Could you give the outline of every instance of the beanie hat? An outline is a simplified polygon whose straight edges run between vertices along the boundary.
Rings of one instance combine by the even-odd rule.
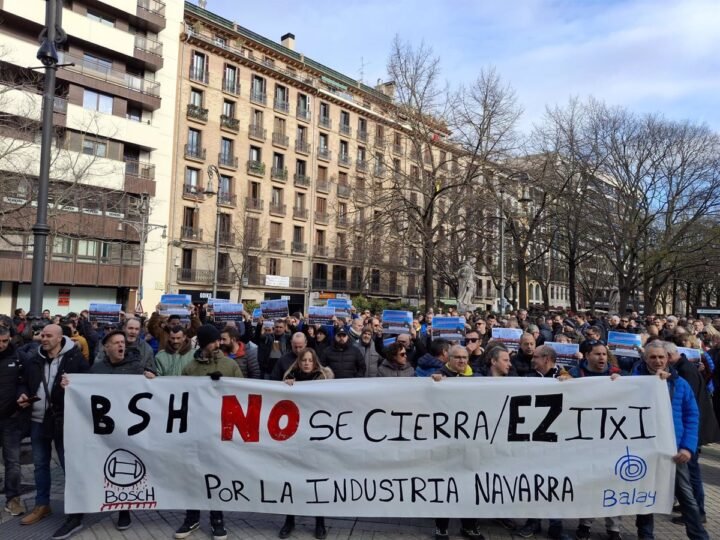
[[[196,335],[198,344],[200,349],[204,349],[207,345],[213,342],[221,339],[221,335],[219,331],[215,326],[208,324],[204,324],[198,328]]]

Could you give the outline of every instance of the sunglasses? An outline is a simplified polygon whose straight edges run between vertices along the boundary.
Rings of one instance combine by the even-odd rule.
[[[474,343],[479,341],[479,338],[466,338],[466,341],[470,343]]]
[[[591,340],[586,340],[586,342],[585,342],[588,346],[593,347],[599,345],[607,346],[607,344],[605,340],[599,339],[593,339]]]

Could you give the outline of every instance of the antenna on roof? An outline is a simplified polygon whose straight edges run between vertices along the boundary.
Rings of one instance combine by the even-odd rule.
[[[360,82],[364,82],[365,65],[369,65],[364,61],[364,57],[361,57],[360,64],[359,76],[359,80]]]

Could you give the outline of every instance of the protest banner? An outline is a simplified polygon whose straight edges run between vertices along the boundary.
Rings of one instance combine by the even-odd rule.
[[[382,314],[382,320],[383,332],[386,334],[401,334],[408,333],[413,321],[412,313],[408,311],[394,310],[384,310]]]
[[[523,329],[503,328],[493,327],[491,335],[492,340],[501,342],[511,351],[518,351],[520,340],[523,333]]]
[[[435,316],[432,321],[431,334],[432,340],[440,339],[444,339],[448,341],[459,342],[465,339],[465,317]]]
[[[309,306],[308,311],[308,324],[333,325],[333,318],[336,312],[336,308],[325,306]]]
[[[161,295],[158,312],[163,316],[178,315],[185,320],[189,320],[191,311],[193,307],[191,295],[179,294],[166,294]]]
[[[335,316],[339,318],[350,319],[351,317],[351,311],[353,307],[350,299],[338,298],[333,299],[327,299],[327,307],[331,307],[335,309]]]
[[[122,304],[98,303],[89,303],[88,316],[90,322],[96,322],[101,325],[112,324],[116,324],[120,322],[120,313],[122,309]]]
[[[277,319],[285,319],[289,314],[288,304],[287,300],[279,299],[275,300],[262,301],[260,305],[262,316],[265,320],[273,321]]]
[[[546,342],[543,344],[552,348],[556,352],[557,356],[556,363],[567,368],[574,367],[578,364],[578,360],[576,356],[579,352],[579,344],[572,343]]]
[[[230,300],[228,299],[215,298],[211,298],[207,300],[206,307],[211,310],[213,310],[215,305],[218,304],[230,303]]]
[[[214,320],[217,322],[233,322],[238,320],[242,320],[242,314],[244,311],[244,307],[242,303],[219,303],[214,306]]]
[[[640,334],[636,334],[610,331],[608,334],[608,348],[616,355],[628,357],[640,358],[640,352],[634,348],[642,348],[642,339]]]
[[[65,391],[66,513],[140,509],[181,509],[186,508],[302,515],[412,518],[433,516],[493,518],[598,517],[671,512],[674,489],[674,455],[677,451],[667,385],[657,377],[625,377],[612,381],[606,377],[572,380],[509,378],[444,379],[414,378],[401,381],[379,378],[296,383],[291,387],[279,382],[224,378],[215,382],[206,377],[162,377],[150,381],[141,376],[69,374],[69,386]],[[582,457],[592,455],[592,467]]]

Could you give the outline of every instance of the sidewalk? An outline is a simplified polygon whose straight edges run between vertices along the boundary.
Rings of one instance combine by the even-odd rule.
[[[117,513],[88,515],[85,520],[85,528],[73,538],[79,540],[130,540],[171,539],[175,530],[182,522],[184,513],[171,511],[133,512],[133,526],[122,533],[114,529]],[[328,539],[390,540],[431,539],[434,528],[432,519],[331,518],[326,520]],[[23,527],[19,524],[20,518],[13,518],[5,512],[0,512],[0,540],[47,540],[63,522],[63,474],[57,462],[53,471],[52,515],[33,526]],[[230,539],[275,539],[285,516],[263,514],[225,513],[226,525]],[[711,535],[720,530],[720,444],[704,448],[701,462],[706,495],[707,529]],[[680,540],[686,538],[684,527],[671,524],[668,516],[657,515],[655,521],[655,535],[658,540]],[[480,527],[487,540],[509,540],[514,538],[511,533],[489,521],[482,521]],[[299,518],[292,539],[313,539],[314,518]],[[201,529],[190,537],[195,540],[210,539],[208,513],[201,515]],[[636,539],[633,518],[625,517],[622,526],[624,539]],[[23,468],[23,485],[29,489],[33,486],[32,464],[25,464]],[[593,540],[605,539],[603,520],[597,520],[593,528]],[[29,490],[23,496],[28,509],[32,509],[34,492]],[[451,520],[451,538],[459,538],[459,523]],[[566,531],[573,536],[577,520],[566,520]],[[543,533],[536,538],[546,538]]]

